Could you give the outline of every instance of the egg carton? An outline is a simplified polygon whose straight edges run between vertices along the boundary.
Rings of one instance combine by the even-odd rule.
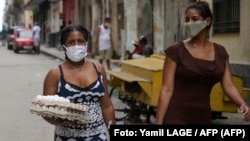
[[[56,95],[48,95],[46,96],[42,95],[38,95],[32,100],[32,104],[37,105],[44,106],[42,105],[49,106],[55,106],[68,108],[82,111],[88,111],[89,109],[89,107],[85,105],[73,103],[70,102],[70,100],[64,97],[63,97]]]
[[[57,106],[58,108],[62,107],[60,108],[65,108],[70,109],[82,111],[88,111],[89,109],[89,107],[85,105],[73,103],[60,102],[50,101],[41,101],[34,99],[32,102],[33,105],[37,105],[41,106],[45,105],[46,106]]]
[[[35,104],[30,108],[30,112],[33,114],[37,114],[36,115],[45,117],[66,119],[72,121],[77,121],[83,123],[88,123],[90,120],[89,116],[85,113],[88,111],[82,111],[69,108],[59,106],[55,105],[54,106],[42,105]]]
[[[53,95],[47,96],[37,95],[32,101],[32,106],[30,109],[30,111],[31,113],[46,117],[51,117],[65,119],[73,121],[79,121],[85,123],[89,121],[90,120],[86,113],[90,108],[88,106],[80,104],[72,103],[67,99],[63,97],[59,97],[58,95]]]

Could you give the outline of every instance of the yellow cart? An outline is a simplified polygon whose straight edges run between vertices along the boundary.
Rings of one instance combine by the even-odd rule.
[[[121,63],[121,67],[120,71],[106,71],[110,76],[110,83],[109,83],[112,88],[110,91],[110,95],[115,105],[116,112],[116,116],[117,120],[122,120],[126,117],[130,121],[133,123],[141,122],[140,115],[146,115],[146,121],[150,123],[149,119],[151,115],[155,115],[155,109],[157,105],[159,95],[162,83],[163,66],[164,62],[165,56],[156,54],[154,54],[149,57],[140,59],[126,60]],[[224,94],[221,88],[220,82],[213,87],[211,95],[211,107],[212,111],[214,111],[216,116],[223,112],[237,112],[237,106],[228,99]],[[242,92],[243,83],[242,79],[238,76],[233,75],[233,79],[238,89]]]

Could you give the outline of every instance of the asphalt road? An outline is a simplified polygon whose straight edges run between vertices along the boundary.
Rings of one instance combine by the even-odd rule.
[[[53,136],[54,126],[48,123],[39,116],[30,113],[31,101],[35,96],[42,93],[43,80],[46,74],[51,67],[57,66],[60,62],[59,60],[46,56],[42,54],[38,55],[23,52],[16,54],[11,50],[9,50],[5,47],[0,46],[0,57],[1,55],[0,64],[0,86],[1,94],[0,105],[1,109],[0,126],[0,141],[12,141],[16,140],[21,141],[53,141]]]

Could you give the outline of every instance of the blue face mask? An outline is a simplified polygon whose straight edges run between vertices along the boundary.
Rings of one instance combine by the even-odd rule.
[[[69,59],[74,62],[78,62],[82,60],[86,57],[88,53],[87,52],[87,45],[83,46],[77,45],[69,47],[65,47],[63,44],[63,46],[66,50],[66,54]]]

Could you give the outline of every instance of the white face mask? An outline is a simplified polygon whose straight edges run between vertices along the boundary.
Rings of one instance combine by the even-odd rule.
[[[106,27],[110,27],[110,23],[107,22],[103,25]]]
[[[74,45],[76,46],[66,47],[63,45],[63,46],[66,50],[66,54],[69,59],[74,62],[78,62],[85,58],[87,55],[87,44],[86,46]]]
[[[201,22],[192,22],[184,23],[185,30],[187,35],[191,37],[193,37],[197,36],[200,32],[202,30],[206,27],[206,20],[205,20]]]

